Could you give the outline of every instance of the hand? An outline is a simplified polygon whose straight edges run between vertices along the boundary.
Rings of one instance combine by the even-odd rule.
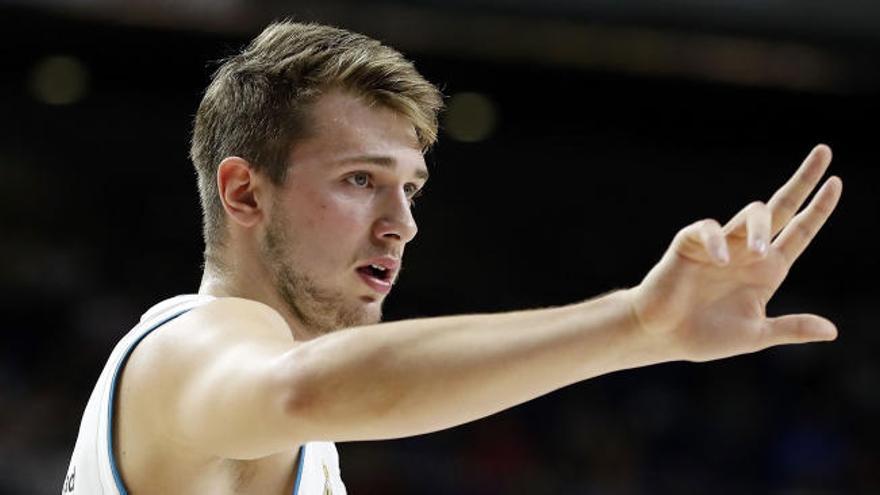
[[[842,183],[838,177],[828,178],[804,211],[797,212],[824,174],[831,160],[831,151],[826,145],[817,145],[794,175],[772,197],[768,203],[754,202],[743,209],[722,227],[717,221],[709,219],[697,222],[681,230],[661,260],[632,292],[634,316],[648,336],[661,340],[674,359],[704,361],[752,352],[776,345],[836,339],[837,331],[833,323],[817,315],[801,314],[767,317],[765,311],[767,303],[782,283],[792,265],[812,240],[834,209],[841,195]]]

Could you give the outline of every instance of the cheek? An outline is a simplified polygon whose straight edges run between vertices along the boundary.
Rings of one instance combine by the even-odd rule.
[[[325,194],[319,194],[312,192],[304,203],[298,206],[303,214],[304,228],[313,239],[320,240],[319,249],[331,249],[336,245],[348,239],[362,239],[370,227],[369,207],[363,202],[343,195]]]

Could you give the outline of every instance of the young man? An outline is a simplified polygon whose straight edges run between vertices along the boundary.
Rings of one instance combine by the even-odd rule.
[[[835,325],[813,314],[766,318],[765,305],[835,207],[843,186],[838,178],[827,179],[807,207],[797,213],[830,165],[830,149],[817,145],[796,173],[767,203],[753,202],[723,226],[711,219],[682,228],[663,257],[638,286],[560,308],[496,314],[443,317],[380,324],[382,303],[399,273],[406,244],[417,234],[410,205],[429,176],[422,153],[435,141],[441,96],[399,53],[364,36],[324,26],[281,23],[270,26],[241,53],[222,64],[206,92],[196,118],[192,147],[204,212],[205,272],[198,294],[174,298],[154,306],[115,349],[88,403],[62,493],[345,494],[333,441],[398,438],[448,428],[497,412],[572,383],[612,371],[675,360],[705,361],[759,350],[775,345],[835,339]]]

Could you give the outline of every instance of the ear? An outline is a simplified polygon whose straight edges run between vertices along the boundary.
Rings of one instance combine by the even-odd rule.
[[[244,227],[252,227],[257,224],[264,214],[262,207],[259,200],[262,184],[262,177],[256,174],[249,162],[239,157],[227,157],[218,165],[217,178],[217,185],[221,201],[226,212],[232,221]]]

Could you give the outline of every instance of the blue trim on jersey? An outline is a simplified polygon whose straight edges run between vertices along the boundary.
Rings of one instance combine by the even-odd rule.
[[[109,460],[117,489],[121,495],[129,495],[123,484],[116,464],[113,446],[113,426],[115,395],[116,384],[121,370],[127,361],[130,355],[138,344],[149,334],[161,326],[189,311],[195,308],[189,308],[178,313],[164,320],[145,331],[137,338],[127,350],[117,366],[111,381],[109,404],[108,441]]]
[[[305,450],[306,445],[305,444],[300,447],[298,464],[297,475],[295,483],[293,490],[292,495],[298,495],[301,480],[304,466]]]

